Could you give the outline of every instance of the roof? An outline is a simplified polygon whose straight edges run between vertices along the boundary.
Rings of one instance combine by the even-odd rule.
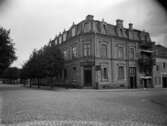
[[[156,53],[156,57],[163,58],[167,58],[167,47],[160,45],[156,45],[155,47]]]
[[[103,20],[102,21],[96,20],[94,20],[92,15],[89,15],[85,17],[87,18],[81,21],[77,24],[72,23],[74,24],[68,29],[70,30],[64,31],[53,39],[57,39],[63,36],[63,34],[67,34],[67,36],[65,40],[63,41],[66,41],[71,38],[78,35],[86,33],[94,33],[106,35],[111,36],[123,38],[131,40],[140,41],[144,41],[151,42],[150,36],[148,32],[138,30],[133,28],[133,27],[132,23],[129,23],[129,28],[125,28],[123,25],[123,20],[116,20],[116,25],[113,25],[108,23]],[[75,30],[75,35],[72,35],[72,31],[73,27]],[[61,41],[60,43],[62,43]]]

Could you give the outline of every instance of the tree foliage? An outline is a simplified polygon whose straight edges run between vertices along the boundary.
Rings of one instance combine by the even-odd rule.
[[[19,79],[20,75],[20,69],[19,69],[15,67],[10,67],[8,68],[3,72],[2,77],[5,79],[10,79],[14,80]]]
[[[26,78],[33,79],[39,79],[49,77],[56,77],[62,72],[64,65],[63,55],[58,47],[54,45],[45,45],[44,47],[38,50],[34,50],[31,55],[29,59],[23,66],[21,74],[21,78],[28,79]]]
[[[0,30],[0,73],[1,75],[3,71],[7,68],[8,68],[11,63],[15,60],[16,60],[14,45],[14,43],[12,43],[12,41],[9,35],[10,34],[10,30],[7,30],[1,27]]]

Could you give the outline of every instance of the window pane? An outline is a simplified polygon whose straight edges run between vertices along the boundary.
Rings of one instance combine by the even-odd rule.
[[[129,51],[129,57],[130,59],[134,59],[135,52],[134,48],[130,48]]]
[[[90,51],[91,53],[90,47],[91,49],[90,43],[85,43],[83,46],[84,52],[84,56],[90,56]]]
[[[72,55],[73,57],[77,57],[77,49],[78,48],[74,47],[72,49]]]
[[[72,28],[72,37],[75,36],[75,28],[76,27]]]
[[[123,66],[119,66],[118,69],[118,80],[123,80],[124,78],[124,67]]]
[[[101,51],[100,49],[101,57],[107,57],[107,46],[103,44],[102,46],[101,44]]]
[[[108,80],[108,70],[105,66],[102,70],[101,68],[102,72],[101,70],[102,77],[102,80]]]
[[[118,58],[123,58],[124,48],[122,47],[118,47]]]

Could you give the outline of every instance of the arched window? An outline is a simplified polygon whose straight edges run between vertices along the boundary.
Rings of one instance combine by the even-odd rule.
[[[100,49],[101,57],[107,57],[107,45],[106,44],[102,44]]]

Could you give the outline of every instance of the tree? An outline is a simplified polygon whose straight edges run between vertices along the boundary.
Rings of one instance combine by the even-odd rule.
[[[39,80],[43,78],[49,78],[58,77],[62,71],[64,67],[64,64],[63,55],[58,47],[54,45],[49,45],[51,44],[45,46],[39,50],[34,50],[28,61],[24,64],[22,70],[21,74],[21,78],[27,79],[28,77],[30,80],[35,79],[37,79],[38,83],[38,88],[40,85]],[[31,86],[31,81],[30,82],[30,88]],[[53,86],[52,84],[49,86]]]
[[[20,70],[16,67],[11,67],[7,68],[3,73],[2,76],[7,79],[18,79],[20,76]]]
[[[14,45],[14,44],[9,36],[10,32],[10,30],[7,30],[1,27],[0,30],[0,76],[6,68],[8,68],[11,63],[15,60],[16,60]]]
[[[20,69],[19,69],[16,67],[11,67],[7,68],[3,73],[2,76],[3,78],[8,80],[10,82],[8,83],[13,83],[13,81],[19,79],[20,77]]]

